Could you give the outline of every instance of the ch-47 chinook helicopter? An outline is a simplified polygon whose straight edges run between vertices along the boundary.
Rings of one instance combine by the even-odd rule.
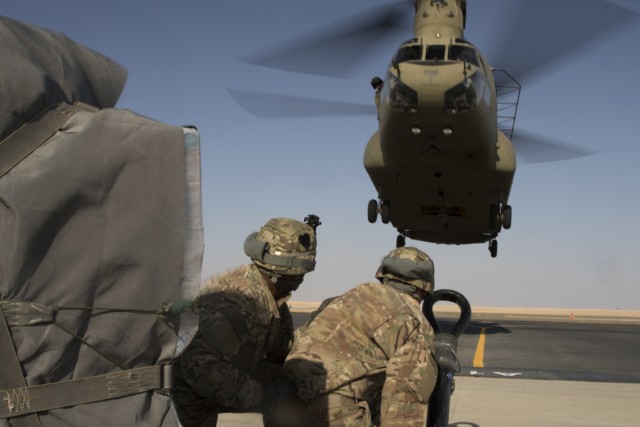
[[[557,160],[592,154],[588,151],[548,141],[537,135],[513,132],[521,85],[507,70],[494,69],[482,53],[464,36],[467,14],[467,0],[414,0],[413,38],[401,44],[392,58],[382,82],[378,111],[379,128],[368,141],[364,156],[364,165],[377,193],[377,198],[369,200],[367,217],[373,224],[379,215],[383,223],[390,223],[400,232],[395,245],[404,246],[406,237],[423,241],[448,244],[488,243],[491,256],[497,256],[497,237],[500,231],[511,227],[512,209],[509,203],[509,196],[516,168],[516,155],[512,142],[556,151]],[[628,10],[601,0],[519,1],[525,20],[535,23],[518,25],[516,32],[538,31],[544,27],[552,35],[536,34],[539,52],[532,46],[518,46],[502,55],[512,59],[501,62],[513,64],[516,77],[527,74],[548,62],[563,56],[615,25],[622,26],[631,15]],[[318,69],[324,69],[330,61],[300,56],[299,51],[309,51],[316,57],[324,51],[339,50],[341,35],[331,34],[319,40],[295,46],[252,60],[254,64],[315,74]],[[343,31],[344,39],[384,32],[396,18],[398,4],[394,4],[379,17],[364,25],[354,22],[354,30]],[[268,103],[270,108],[288,101],[286,96],[274,96],[266,100],[264,96],[240,91],[229,91],[238,103],[258,116],[261,103]],[[581,17],[583,22],[575,26],[575,34],[567,34],[565,21],[572,16]],[[564,18],[552,28],[544,20],[557,15]],[[354,114],[363,112],[354,106]],[[301,98],[291,99],[300,105]]]
[[[405,237],[437,243],[462,244],[488,241],[492,257],[497,255],[497,235],[501,228],[510,229],[512,212],[508,199],[516,167],[515,153],[509,137],[497,127],[497,101],[495,80],[487,62],[476,48],[463,38],[466,15],[466,1],[417,1],[414,28],[415,37],[401,46],[392,59],[381,90],[379,106],[379,128],[370,139],[365,150],[364,165],[377,191],[379,200],[370,200],[368,207],[368,221],[374,223],[379,212],[383,224],[390,221],[400,233],[396,246],[404,246]]]

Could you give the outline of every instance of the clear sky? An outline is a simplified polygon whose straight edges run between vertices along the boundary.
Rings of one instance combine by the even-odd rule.
[[[201,132],[205,237],[203,278],[247,262],[242,247],[245,237],[273,216],[286,216],[301,219],[310,212],[321,216],[317,266],[293,298],[297,300],[322,300],[372,278],[382,256],[395,247],[396,231],[389,225],[367,223],[366,202],[377,195],[362,165],[364,147],[377,126],[376,116],[307,118],[259,120],[244,110],[228,95],[229,88],[373,104],[370,77],[383,74],[398,43],[413,36],[411,26],[384,41],[376,41],[369,57],[358,64],[349,78],[320,77],[270,69],[241,61],[245,56],[291,41],[331,23],[366,12],[373,5],[388,5],[392,0],[255,1],[185,0],[25,0],[3,2],[2,15],[57,31],[120,62],[130,75],[117,105],[171,125],[195,124]],[[523,86],[515,127],[567,142],[598,154],[568,161],[518,165],[509,203],[513,206],[513,227],[500,233],[498,258],[491,258],[485,244],[461,246],[437,245],[408,239],[407,243],[429,252],[436,264],[436,287],[460,290],[475,306],[506,306],[640,309],[639,225],[640,143],[637,130],[640,117],[639,57],[640,19],[578,51],[539,78]],[[500,30],[513,23],[504,6],[514,0],[469,0],[466,37],[484,52],[500,39]],[[573,16],[567,14],[564,30],[569,34],[581,15],[577,7]],[[640,0],[615,0],[633,12],[640,13]],[[524,51],[536,49],[535,41],[521,47]],[[536,30],[545,33],[544,21]]]

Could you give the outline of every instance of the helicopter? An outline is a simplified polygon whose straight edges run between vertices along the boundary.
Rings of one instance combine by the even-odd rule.
[[[414,38],[402,44],[392,59],[384,81],[374,79],[372,83],[380,85],[378,117],[380,125],[367,144],[364,156],[364,166],[378,193],[378,200],[370,199],[367,213],[369,222],[375,222],[378,213],[383,223],[391,223],[400,232],[395,246],[404,246],[405,237],[437,243],[463,244],[489,241],[489,249],[494,258],[497,254],[497,236],[501,229],[511,228],[512,207],[507,203],[516,167],[515,151],[508,136],[497,127],[497,107],[496,84],[491,70],[479,50],[463,38],[466,15],[466,1],[419,1],[415,2]]]
[[[413,37],[402,43],[393,55],[383,78],[375,78],[370,82],[376,90],[378,126],[366,145],[363,163],[378,196],[367,204],[367,220],[374,224],[379,216],[383,224],[391,223],[398,232],[396,247],[404,246],[407,238],[428,242],[459,245],[488,242],[489,253],[495,258],[498,251],[497,237],[502,230],[511,228],[513,210],[508,201],[516,169],[516,151],[513,144],[518,144],[518,155],[533,147],[556,150],[554,161],[584,156],[592,152],[525,132],[513,132],[522,86],[517,77],[535,72],[549,61],[557,59],[615,25],[622,26],[630,16],[628,10],[602,0],[589,1],[523,2],[523,16],[537,25],[551,13],[560,16],[580,13],[585,21],[576,34],[539,36],[546,58],[528,52],[506,51],[504,55],[513,59],[514,72],[491,66],[486,56],[464,36],[467,19],[467,0],[413,0]],[[314,43],[306,43],[305,49],[295,46],[248,61],[263,66],[313,74],[332,63],[294,56],[293,52],[310,51],[317,57],[324,50],[338,49],[337,41],[356,35],[380,33],[400,21],[397,3],[366,24],[359,22],[341,34],[332,34]],[[255,111],[258,104],[267,102],[263,95],[230,90],[235,100],[249,111]],[[270,96],[270,106],[281,103],[301,103],[301,98]],[[595,21],[600,24],[599,31],[591,31]]]

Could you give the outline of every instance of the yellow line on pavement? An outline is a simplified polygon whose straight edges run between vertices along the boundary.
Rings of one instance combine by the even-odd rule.
[[[484,357],[485,335],[485,330],[488,328],[484,327],[480,331],[479,338],[474,358],[473,363],[473,368],[484,368],[484,360],[483,362]]]

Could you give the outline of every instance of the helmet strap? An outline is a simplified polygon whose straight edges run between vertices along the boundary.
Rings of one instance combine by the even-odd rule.
[[[308,272],[314,271],[315,265],[315,260],[307,259],[303,257],[313,252],[303,253],[291,253],[284,255],[271,255],[269,252],[269,244],[256,239],[259,232],[253,232],[245,239],[244,246],[245,254],[252,259],[268,264],[289,269],[301,268]]]
[[[262,273],[269,277],[270,281],[274,284],[276,284],[281,275],[273,271],[256,264],[254,264]]]
[[[387,278],[383,278],[381,283],[384,285],[389,286],[403,293],[405,293],[420,301],[420,300],[424,299],[423,298],[421,290],[417,287],[404,282],[398,280],[394,280]]]

